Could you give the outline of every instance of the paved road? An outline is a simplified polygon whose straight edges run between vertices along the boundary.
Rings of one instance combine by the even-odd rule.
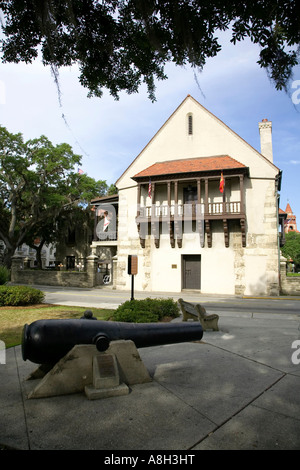
[[[181,297],[190,302],[197,302],[203,304],[208,312],[220,311],[220,310],[233,313],[269,313],[292,314],[300,314],[300,298],[296,297],[264,298],[242,298],[233,296],[209,295],[186,291],[179,293],[162,293],[134,292],[134,298],[139,299],[147,297],[157,298],[158,297],[170,297],[176,300]],[[39,287],[46,293],[45,301],[54,304],[91,307],[110,308],[115,308],[122,303],[131,298],[131,291],[115,291],[108,287],[100,289],[75,289],[71,288]]]

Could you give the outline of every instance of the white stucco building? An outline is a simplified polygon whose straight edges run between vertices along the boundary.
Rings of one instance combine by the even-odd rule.
[[[135,277],[135,290],[163,292],[179,292],[185,289],[194,289],[207,293],[251,295],[263,295],[278,294],[279,288],[278,192],[280,188],[281,172],[273,163],[272,144],[272,123],[266,120],[259,123],[261,152],[257,151],[192,97],[188,95],[116,182],[118,190],[117,239],[109,242],[114,245],[113,282],[116,289],[130,289],[131,279],[127,272],[128,255],[138,255],[138,273]],[[224,191],[220,192],[220,181],[224,177]],[[99,239],[99,245],[108,243]]]

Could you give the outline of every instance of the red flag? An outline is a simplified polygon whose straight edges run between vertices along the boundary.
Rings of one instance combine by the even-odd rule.
[[[152,191],[151,178],[149,181],[148,191],[148,195],[151,199],[152,195]]]
[[[221,175],[219,187],[220,192],[222,193],[224,192],[224,188],[225,182],[223,175],[223,173],[222,171]]]

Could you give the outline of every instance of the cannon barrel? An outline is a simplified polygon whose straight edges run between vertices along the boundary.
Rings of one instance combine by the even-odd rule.
[[[65,319],[56,320],[53,319],[49,320],[37,320],[29,325],[25,324],[23,329],[22,340],[22,358],[38,364],[54,364],[70,351],[75,345],[82,344],[95,344],[99,351],[105,351],[109,346],[110,341],[119,340],[132,340],[138,348],[160,345],[200,340],[203,335],[202,327],[200,322],[173,323],[133,323],[106,321],[91,321],[84,319]]]

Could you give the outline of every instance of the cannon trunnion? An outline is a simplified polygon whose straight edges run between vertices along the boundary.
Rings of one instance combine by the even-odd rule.
[[[138,348],[200,340],[203,335],[203,330],[200,322],[182,323],[133,323],[106,321],[89,321],[85,319],[76,319],[56,320],[52,319],[50,320],[37,320],[29,325],[25,324],[23,329],[22,342],[22,355],[24,360],[29,360],[38,364],[53,364],[57,362],[71,350],[75,345],[84,344],[95,344],[99,351],[104,351],[108,348],[111,341],[122,340],[132,340]]]

